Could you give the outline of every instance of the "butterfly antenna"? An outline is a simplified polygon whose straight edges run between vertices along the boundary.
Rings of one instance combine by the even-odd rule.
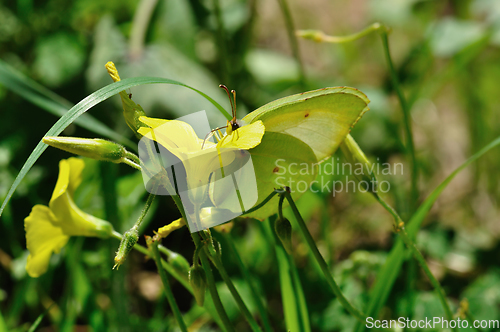
[[[236,119],[236,92],[235,90],[231,90],[231,92],[233,96],[233,102],[232,109],[233,121],[237,120]]]
[[[232,113],[233,117],[232,121],[235,121],[236,119],[235,98],[236,92],[233,90],[232,89],[230,93],[229,89],[225,86],[226,85],[220,84],[219,87],[225,90],[228,96],[231,106]],[[233,100],[231,97],[231,92],[233,95]]]

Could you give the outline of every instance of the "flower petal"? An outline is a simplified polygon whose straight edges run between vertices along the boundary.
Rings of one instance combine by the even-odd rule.
[[[32,210],[29,216],[25,218],[25,224],[27,247],[30,253],[27,263],[26,268],[29,275],[34,278],[38,277],[46,272],[48,267],[49,261],[52,253],[58,253],[68,240],[69,236],[65,235],[62,230],[54,225],[56,218],[49,208],[43,205],[35,205]]]
[[[61,160],[59,164],[59,173],[58,180],[55,187],[51,198],[51,202],[57,199],[67,191],[73,197],[74,192],[81,182],[82,181],[81,176],[82,171],[85,165],[82,159],[71,157],[73,158],[65,159]]]
[[[166,120],[144,117],[140,117],[139,120],[151,127],[151,131],[146,128],[140,128],[138,132],[142,135],[147,137],[156,141],[174,154],[178,155],[172,150],[179,149],[185,152],[189,152],[201,150],[201,146],[199,139],[194,130],[190,125],[182,121],[174,120]],[[148,133],[151,136],[147,136]]]
[[[247,150],[259,145],[265,132],[265,127],[261,120],[254,123],[241,127],[234,131],[230,134],[226,136],[218,143],[218,147],[225,148],[231,148]]]

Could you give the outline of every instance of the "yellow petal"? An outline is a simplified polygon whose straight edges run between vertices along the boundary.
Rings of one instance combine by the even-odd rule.
[[[56,199],[50,201],[49,206],[52,212],[56,218],[54,224],[58,227],[60,227],[65,234],[71,236],[80,236],[99,237],[106,238],[110,236],[113,230],[112,226],[109,222],[102,220],[84,212],[77,207],[69,193],[65,192]]]
[[[230,134],[226,136],[219,142],[218,147],[225,148],[231,148],[247,150],[259,145],[265,132],[265,127],[261,120],[254,123],[241,127],[234,131]]]
[[[139,118],[139,122],[140,121],[148,126],[153,129],[154,129],[170,121],[170,120],[161,119],[148,117],[144,116],[142,116]]]
[[[55,200],[66,192],[73,196],[74,192],[81,182],[82,181],[81,176],[82,171],[85,165],[82,159],[71,157],[73,158],[65,159],[61,160],[59,164],[59,174],[57,182],[54,190],[52,196],[51,201]]]
[[[74,193],[79,185],[81,184],[82,180],[81,174],[85,166],[85,164],[83,160],[79,158],[72,157],[67,159],[67,161],[69,165],[69,177],[68,190],[72,198],[74,194]]]
[[[185,122],[174,120],[166,120],[143,117],[139,117],[140,121],[152,127],[151,129],[141,128],[137,131],[142,135],[157,142],[167,149],[170,152],[182,160],[186,158],[185,154],[191,152],[200,151],[201,147],[200,140],[191,126]]]
[[[69,236],[65,235],[62,230],[54,225],[56,218],[47,206],[41,205],[35,205],[32,210],[29,216],[25,218],[25,224],[27,247],[30,253],[27,261],[26,270],[31,277],[38,277],[47,271],[50,258],[52,253],[58,253],[68,240]]]
[[[54,225],[62,229],[65,234],[69,236],[89,236],[108,237],[113,230],[111,225],[106,221],[99,219],[84,212],[79,209],[74,202],[72,197],[74,192],[82,180],[81,175],[84,165],[84,161],[77,158],[68,158],[70,159],[60,161],[60,167],[59,176],[51,199],[49,205],[51,211],[55,217],[53,221]]]

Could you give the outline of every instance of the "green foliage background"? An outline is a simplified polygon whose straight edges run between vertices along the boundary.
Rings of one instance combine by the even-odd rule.
[[[381,177],[392,185],[387,197],[407,221],[415,209],[409,198],[410,168],[404,146],[402,114],[390,78],[379,37],[374,34],[347,44],[324,44],[298,40],[305,78],[293,54],[279,1],[233,0],[208,1],[149,1],[50,0],[46,1],[20,0],[0,3],[0,60],[74,103],[111,82],[103,64],[114,61],[122,78],[142,76],[167,77],[195,87],[229,108],[224,92],[216,87],[221,82],[236,90],[239,116],[270,101],[287,95],[326,86],[349,85],[367,93],[371,108],[351,133],[371,160],[380,163],[404,163],[404,173]],[[352,34],[377,21],[393,28],[389,40],[399,80],[409,102],[419,171],[419,203],[468,157],[500,135],[498,92],[500,72],[500,3],[495,0],[456,0],[420,1],[374,0],[300,1],[288,1],[296,29],[319,29],[331,35]],[[110,269],[117,241],[74,238],[61,254],[54,256],[48,273],[39,279],[30,279],[24,271],[26,256],[23,221],[34,204],[47,204],[57,179],[59,160],[70,155],[49,147],[24,180],[0,220],[0,326],[12,331],[25,331],[53,303],[50,311],[40,325],[39,331],[173,331],[175,325],[153,263],[135,252],[117,272]],[[456,309],[459,301],[466,296],[475,319],[500,319],[500,224],[499,152],[494,150],[454,178],[430,212],[416,241]],[[394,242],[391,217],[369,194],[344,192],[307,194],[297,202],[320,249],[347,297],[358,307],[364,308],[377,274]],[[122,165],[106,164],[86,160],[85,181],[77,193],[77,204],[87,212],[111,221],[120,233],[132,226],[145,201],[145,191],[139,174]],[[0,85],[0,197],[4,197],[24,162],[43,135],[57,121],[57,117],[32,104],[9,87]],[[233,239],[266,301],[274,330],[285,330],[277,267],[271,254],[273,245],[263,237],[257,221],[239,220],[232,230]],[[304,290],[313,331],[352,331],[355,322],[331,295],[313,264],[300,236],[294,236],[294,259]],[[378,317],[383,318],[444,316],[428,281],[413,261],[407,261]],[[150,116],[173,118],[206,109],[215,128],[225,120],[207,101],[189,89],[156,85],[132,88],[133,97]],[[89,113],[121,135],[134,139],[122,118],[118,96],[93,108]],[[191,295],[179,284],[173,281],[174,294],[187,319],[206,331],[218,329],[205,314],[200,315]],[[145,235],[179,217],[172,200],[164,197],[157,200],[142,229]],[[186,229],[173,233],[163,244],[191,260],[194,245]],[[246,285],[232,255],[223,255],[225,265],[251,310],[255,310]],[[249,330],[225,286],[220,285],[221,296],[238,332]],[[73,124],[62,135],[93,138],[99,135]],[[138,7],[152,5],[151,19],[141,15]],[[142,42],[140,29],[146,29]]]

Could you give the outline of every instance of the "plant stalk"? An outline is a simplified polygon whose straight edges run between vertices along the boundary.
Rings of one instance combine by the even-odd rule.
[[[423,256],[418,249],[406,231],[405,224],[400,217],[397,212],[378,195],[374,195],[379,202],[394,218],[394,228],[397,234],[399,234],[401,238],[405,244],[412,253],[415,258],[419,264],[430,281],[436,292],[442,305],[448,320],[453,320],[453,314],[446,299],[445,293],[438,280],[434,276],[430,270]]]
[[[306,242],[314,257],[317,263],[320,267],[329,285],[333,292],[340,302],[343,307],[353,316],[361,322],[365,323],[366,318],[365,314],[360,311],[354,307],[352,305],[345,297],[338,286],[333,278],[325,261],[321,255],[316,245],[314,240],[311,235],[292,198],[290,193],[287,189],[284,194],[289,203],[292,210],[299,225],[301,231],[306,240]]]
[[[169,283],[165,270],[163,268],[160,255],[158,249],[158,242],[154,242],[149,245],[151,250],[153,258],[154,259],[159,273],[164,287],[165,294],[172,310],[175,318],[182,332],[186,332],[188,331],[184,321],[181,313],[174,297],[171,289]]]

